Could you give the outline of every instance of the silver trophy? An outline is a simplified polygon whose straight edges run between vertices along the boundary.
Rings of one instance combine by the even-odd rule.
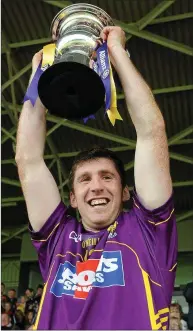
[[[61,10],[55,17],[51,25],[52,40],[56,43],[56,48],[54,62],[51,66],[47,68],[41,76],[38,85],[38,90],[39,96],[44,105],[52,113],[61,117],[69,119],[77,119],[86,117],[97,112],[103,106],[105,98],[105,90],[104,85],[100,77],[93,69],[92,65],[95,52],[102,29],[106,26],[114,25],[113,21],[107,13],[98,7],[84,3],[71,5]]]

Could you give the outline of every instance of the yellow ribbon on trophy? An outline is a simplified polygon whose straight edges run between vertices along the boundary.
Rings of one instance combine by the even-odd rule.
[[[49,65],[50,66],[52,65],[54,61],[55,55],[56,46],[55,43],[51,43],[53,44],[49,44],[43,47],[43,55],[42,64],[41,68],[43,69]]]
[[[49,44],[43,47],[43,55],[41,69],[43,70],[48,69],[46,68],[52,65],[54,61],[55,55],[56,46],[55,43],[51,43],[53,44]],[[46,111],[46,115],[48,111],[48,110],[47,108]]]
[[[110,76],[111,92],[111,102],[110,109],[107,110],[107,114],[110,121],[113,126],[115,125],[116,119],[124,121],[123,120],[117,108],[117,100],[116,89],[113,74],[111,64],[109,59]]]

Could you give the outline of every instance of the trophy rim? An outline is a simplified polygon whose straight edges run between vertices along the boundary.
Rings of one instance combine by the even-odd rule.
[[[67,15],[68,15],[68,11],[72,8],[74,8],[84,6],[88,8],[86,9],[93,9],[97,10],[101,13],[108,19],[109,23],[108,25],[112,26],[116,26],[115,25],[112,18],[111,17],[106,11],[97,6],[91,4],[85,3],[77,3],[68,6],[60,10],[55,16],[52,21],[50,29],[50,32],[52,36],[53,41],[55,41],[58,39],[53,38],[53,35],[56,36],[56,32],[59,24],[61,20],[63,17],[60,19],[57,18],[60,18],[59,17],[62,13],[67,11]],[[55,24],[57,20],[58,19],[58,22],[56,26]]]
[[[105,99],[105,87],[102,81],[97,73],[89,67],[77,62],[60,62],[49,67],[41,76],[38,83],[38,91],[40,99],[45,106],[52,113],[56,115],[64,118],[73,120],[77,119],[81,119],[94,114],[104,105]],[[69,94],[65,92],[70,86],[77,92],[74,94],[80,96],[82,102],[78,102],[78,107],[71,109],[72,104],[69,104]],[[87,92],[89,98],[89,102],[87,106],[83,100],[87,100],[83,96],[88,89],[96,91],[97,88],[97,93],[92,94]],[[60,93],[58,86],[63,86],[62,101],[60,97],[57,98],[57,93]],[[70,79],[66,81],[65,75],[67,72],[72,75]],[[60,82],[54,83],[54,77],[59,77]],[[64,87],[60,80],[65,78],[66,83]],[[73,79],[73,77],[79,77],[79,79]],[[80,84],[80,80],[84,82]],[[60,101],[57,104],[56,100]],[[75,97],[72,95],[73,99]],[[84,75],[81,74],[84,72]]]

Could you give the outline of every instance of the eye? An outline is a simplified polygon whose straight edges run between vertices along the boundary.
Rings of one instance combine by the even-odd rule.
[[[102,177],[104,178],[102,179],[107,180],[111,180],[113,178],[109,175],[106,175]]]
[[[86,176],[88,177],[83,177],[81,180],[81,182],[85,182],[83,183],[88,182],[90,181],[90,177]]]

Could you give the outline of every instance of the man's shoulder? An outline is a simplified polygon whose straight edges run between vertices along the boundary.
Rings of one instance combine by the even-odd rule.
[[[129,210],[123,210],[115,222],[117,228],[118,225],[121,232],[124,232],[127,228],[127,230],[132,229],[138,227],[138,222],[136,220],[136,215],[133,209],[133,208]]]
[[[62,238],[62,242],[65,237],[65,240],[73,239],[77,237],[81,236],[82,228],[80,221],[79,221],[74,217],[71,214],[65,213],[64,217],[63,215],[63,220],[60,232],[60,238]],[[61,236],[62,233],[62,237]]]
[[[120,217],[117,218],[118,223],[119,222],[121,221],[123,225],[127,225],[128,223],[131,224],[134,222],[132,221],[136,221],[136,214],[134,208],[132,208],[128,210],[123,210],[121,214],[120,213]]]

